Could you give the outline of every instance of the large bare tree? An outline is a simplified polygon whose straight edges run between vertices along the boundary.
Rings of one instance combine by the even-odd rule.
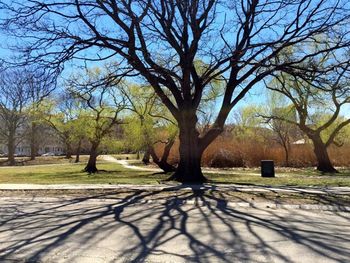
[[[105,0],[46,1],[42,0],[6,1],[0,1],[2,9],[6,9],[8,17],[2,20],[3,27],[15,37],[21,37],[20,46],[16,45],[15,49],[23,51],[24,62],[41,62],[56,69],[62,67],[65,62],[72,59],[101,60],[112,58],[122,61],[123,65],[129,65],[149,83],[177,121],[179,127],[180,151],[180,162],[172,178],[182,182],[205,181],[201,168],[201,157],[203,152],[212,141],[223,131],[225,122],[230,112],[252,87],[275,71],[288,71],[305,59],[348,45],[349,4],[347,0],[286,0],[282,1],[256,0],[225,1],[217,0]],[[222,81],[225,88],[216,119],[204,134],[200,134],[196,126],[198,120],[197,111],[202,101],[203,94],[213,80]],[[306,43],[316,38],[321,42],[324,35],[333,40],[321,49],[313,52],[302,51],[292,60],[276,60],[280,52],[297,43]],[[198,59],[206,63],[202,68],[194,67]],[[300,71],[307,71],[312,69],[300,69]]]

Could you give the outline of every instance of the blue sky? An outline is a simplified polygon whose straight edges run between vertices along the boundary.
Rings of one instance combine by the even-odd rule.
[[[242,99],[232,111],[228,119],[228,123],[234,122],[234,113],[242,107],[245,107],[251,105],[263,105],[266,103],[267,95],[266,97],[267,91],[264,87],[262,82],[261,82],[251,89],[249,93]],[[11,51],[5,48],[6,40],[6,36],[0,32],[0,39],[4,40],[0,43],[0,58],[7,58],[11,57]],[[350,105],[346,105],[346,106],[342,108],[342,115],[350,117]],[[68,66],[66,71],[66,75],[69,74],[70,70],[71,67]],[[220,105],[219,101],[216,105],[216,110],[218,110],[220,106]]]
[[[234,111],[241,107],[254,104],[264,104],[266,101],[266,96],[265,94],[267,93],[263,86],[263,83],[260,83],[255,86],[243,100],[239,102],[239,104],[234,109],[231,115],[230,119],[232,120],[232,116],[234,113]],[[11,56],[11,52],[9,50],[5,49],[7,41],[6,36],[0,32],[0,39],[3,39],[0,43],[0,58],[8,58]],[[346,106],[342,111],[343,114],[350,117],[350,106]],[[65,75],[69,74],[70,70],[71,72],[71,67],[67,64]],[[0,17],[4,15],[0,12]],[[218,108],[219,106],[219,102],[217,106]],[[79,62],[75,62],[73,63],[77,63]]]

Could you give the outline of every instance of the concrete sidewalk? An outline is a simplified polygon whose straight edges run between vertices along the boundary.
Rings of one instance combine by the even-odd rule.
[[[343,195],[350,195],[350,187],[304,187],[282,186],[265,186],[249,185],[227,184],[195,184],[191,185],[189,184],[165,183],[164,184],[150,185],[115,184],[0,184],[0,190],[65,190],[63,189],[72,190],[101,189],[115,190],[122,189],[154,191],[188,190],[206,190],[227,191],[250,192],[267,192],[290,193],[328,194]]]
[[[16,200],[20,202],[29,196],[32,196],[31,201],[41,202],[42,199],[47,200],[72,200],[71,196],[64,196],[64,191],[68,191],[70,194],[76,190],[82,199],[88,199],[94,202],[108,202],[112,200],[123,200],[123,196],[118,194],[108,195],[101,194],[104,190],[109,191],[116,191],[121,193],[125,191],[144,192],[160,192],[169,193],[169,196],[163,196],[159,198],[154,195],[150,195],[147,199],[139,200],[138,203],[149,204],[153,203],[164,204],[168,198],[176,198],[175,192],[183,193],[195,191],[214,191],[217,193],[224,193],[233,196],[226,198],[217,198],[214,200],[207,200],[206,198],[186,197],[178,198],[176,202],[180,205],[206,206],[210,203],[211,205],[229,208],[246,207],[262,209],[294,209],[311,210],[334,211],[350,212],[350,203],[346,202],[338,202],[341,200],[349,200],[345,198],[350,194],[350,187],[331,187],[327,188],[311,187],[289,187],[285,186],[277,187],[268,186],[226,185],[221,184],[187,185],[168,183],[170,184],[148,185],[141,185],[121,184],[117,185],[103,184],[85,184],[75,185],[63,184],[51,185],[29,184],[0,184],[0,191],[4,192],[0,200]],[[289,197],[284,199],[284,201],[272,198],[266,199],[259,198],[259,194],[267,194],[268,196],[281,195],[285,194],[290,195],[297,194],[301,196],[299,202],[289,201]],[[318,196],[323,201],[310,203],[305,195],[309,195]],[[54,191],[57,190],[63,195],[58,198],[53,196],[44,191]],[[26,197],[11,194],[7,197],[5,192],[12,193],[18,191],[26,193]],[[251,193],[254,198],[243,198],[239,196],[242,194],[248,195]],[[95,193],[98,198],[91,197],[91,193]],[[329,201],[329,196],[333,197],[333,201]],[[234,198],[236,193],[239,198]],[[337,195],[339,199],[337,202]]]

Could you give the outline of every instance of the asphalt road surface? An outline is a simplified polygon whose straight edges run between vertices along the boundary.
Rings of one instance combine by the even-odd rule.
[[[100,200],[79,198],[66,199],[54,198],[0,198],[0,262],[157,262],[328,262],[350,262],[350,214],[344,212],[291,210],[281,209],[260,209],[245,207],[233,208],[209,204],[198,206],[179,203],[177,198],[172,197],[166,200],[150,203],[142,203],[146,193],[136,192],[122,200],[104,199]]]

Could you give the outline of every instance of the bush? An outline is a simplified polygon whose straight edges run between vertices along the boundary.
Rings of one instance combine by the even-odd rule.
[[[233,153],[223,149],[220,149],[218,153],[214,154],[214,155],[210,161],[209,166],[212,167],[218,168],[231,167],[245,167],[244,161],[242,156],[239,152],[237,153]]]

